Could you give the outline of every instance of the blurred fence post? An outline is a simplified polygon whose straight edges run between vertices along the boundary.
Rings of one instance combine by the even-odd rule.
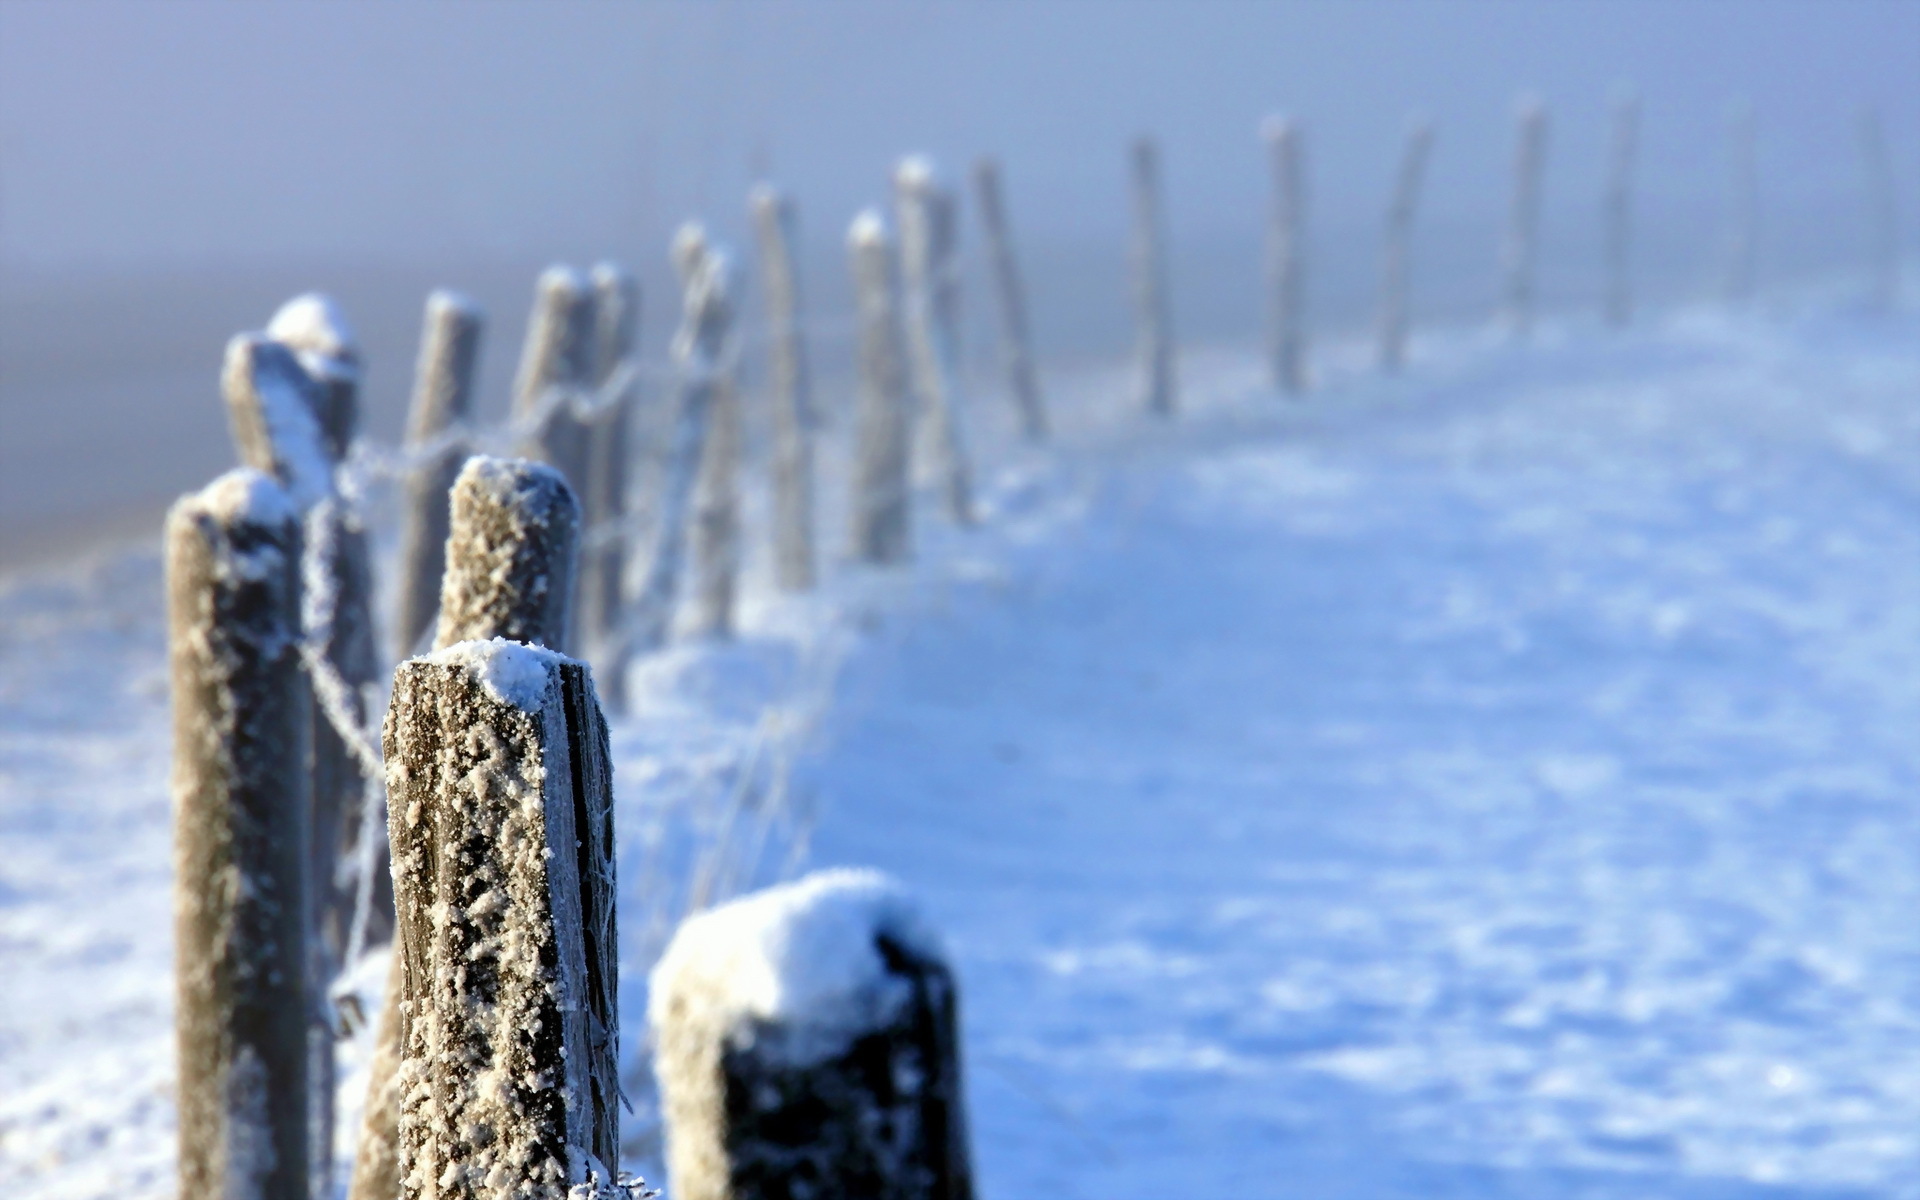
[[[411,656],[430,635],[439,605],[449,523],[450,490],[469,449],[459,431],[470,418],[475,375],[483,330],[483,317],[476,304],[457,293],[441,290],[429,295],[406,433],[406,447],[423,458],[412,465],[406,480],[405,515],[400,544],[398,602],[394,636],[396,659]]]
[[[1540,195],[1548,132],[1546,107],[1539,98],[1528,96],[1521,100],[1516,111],[1516,139],[1508,223],[1502,247],[1503,285],[1503,316],[1509,332],[1517,338],[1530,334],[1535,311]]]
[[[924,469],[923,481],[939,489],[948,518],[958,525],[974,522],[971,469],[959,421],[958,336],[958,283],[955,256],[956,226],[954,196],[937,178],[931,161],[917,156],[901,160],[894,173],[906,336],[916,405],[915,457]]]
[[[581,497],[588,534],[582,560],[580,599],[583,642],[598,652],[614,637],[625,614],[625,580],[627,560],[627,500],[631,422],[638,389],[637,367],[641,296],[636,278],[617,264],[603,261],[592,269],[596,331],[595,367],[591,382],[600,395],[590,424],[588,474]]]
[[[1632,320],[1631,222],[1632,214],[1632,179],[1637,150],[1640,107],[1638,92],[1631,88],[1621,88],[1615,92],[1611,107],[1611,128],[1603,209],[1603,251],[1605,258],[1605,319],[1610,326],[1624,329]]]
[[[997,159],[985,156],[976,162],[973,175],[977,203],[997,298],[1000,332],[1000,356],[1010,392],[1014,398],[1023,436],[1034,441],[1043,440],[1049,431],[1046,411],[1038,385],[1031,343],[1025,290],[1006,215],[1000,169]]]
[[[1382,369],[1395,374],[1404,367],[1409,323],[1409,277],[1412,231],[1420,190],[1433,139],[1433,123],[1423,119],[1414,121],[1407,133],[1403,153],[1387,215],[1379,325],[1379,361]]]
[[[1131,268],[1136,316],[1136,348],[1142,404],[1149,413],[1162,416],[1171,415],[1176,406],[1175,350],[1171,325],[1158,150],[1152,138],[1139,137],[1132,144],[1130,160],[1132,204]]]
[[[848,237],[858,319],[859,391],[851,501],[850,548],[855,560],[876,565],[904,562],[911,553],[911,498],[908,483],[908,371],[898,313],[895,254],[882,216],[868,209],[854,219]]]
[[[527,424],[523,453],[558,468],[577,492],[586,486],[589,470],[588,430],[576,410],[580,395],[586,390],[592,376],[595,345],[595,323],[591,285],[585,276],[570,267],[555,265],[541,273],[514,389],[514,420]]]
[[[772,408],[774,443],[772,463],[773,541],[776,584],[785,591],[809,591],[815,584],[813,412],[806,346],[801,326],[799,281],[794,251],[795,219],[791,199],[764,183],[754,189],[749,200],[759,246],[770,328],[772,360]]]
[[[290,300],[277,311],[265,330],[267,336],[291,349],[317,385],[316,410],[328,456],[337,463],[345,459],[359,430],[360,410],[361,357],[356,339],[334,301],[324,294],[307,293]]]
[[[1306,391],[1306,335],[1304,321],[1304,249],[1303,232],[1305,193],[1302,136],[1298,122],[1285,117],[1270,117],[1263,123],[1262,134],[1268,149],[1272,188],[1267,228],[1266,269],[1269,300],[1267,341],[1273,387],[1290,395]]]

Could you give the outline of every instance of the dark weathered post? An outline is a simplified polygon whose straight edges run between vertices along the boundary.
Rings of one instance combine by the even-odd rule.
[[[794,247],[796,239],[794,209],[790,198],[764,183],[755,188],[749,200],[759,245],[770,331],[774,446],[772,458],[773,542],[776,584],[786,591],[806,591],[815,584],[813,413],[806,346],[801,321],[801,297]]]
[[[596,1175],[606,1184],[618,1169],[617,984],[611,775],[606,732],[587,667],[547,649],[498,639],[456,644],[400,666],[385,729],[398,920],[397,965],[407,1005],[399,1072],[399,1196],[407,1200],[565,1200],[568,1187]]]
[[[1412,231],[1421,186],[1433,139],[1433,127],[1430,121],[1418,120],[1410,127],[1387,215],[1379,328],[1379,359],[1382,370],[1396,373],[1404,366],[1409,319],[1409,266]]]
[[[971,469],[959,422],[958,288],[955,205],[951,192],[937,179],[931,161],[921,157],[903,159],[895,173],[905,324],[914,390],[918,398],[916,437],[924,470],[923,482],[938,488],[949,519],[964,526],[973,522]]]
[[[1048,424],[1032,353],[1025,290],[1006,215],[1000,169],[997,159],[985,156],[976,162],[973,174],[976,198],[997,299],[1000,331],[1000,355],[1010,391],[1014,399],[1023,436],[1036,441],[1046,437]]]
[[[1275,389],[1290,394],[1306,391],[1306,338],[1304,316],[1305,249],[1303,235],[1305,192],[1302,135],[1298,122],[1287,117],[1269,117],[1262,127],[1270,159],[1271,193],[1266,251],[1266,266],[1269,295],[1268,332],[1269,365]]]
[[[898,885],[873,872],[838,870],[749,896],[691,918],[681,927],[653,975],[649,1004],[666,1127],[666,1154],[674,1195],[681,1200],[786,1200],[806,1196],[876,1197],[886,1200],[971,1200],[973,1189],[962,1083],[957,988],[939,943]],[[775,948],[808,946],[806,960]]]
[[[588,430],[577,410],[579,397],[587,389],[593,373],[595,346],[594,296],[589,279],[573,268],[557,265],[544,270],[537,283],[535,302],[515,383],[513,413],[516,422],[526,425],[523,454],[544,461],[561,471],[576,490],[584,488],[589,474]]]
[[[1143,136],[1133,142],[1130,159],[1133,209],[1131,260],[1137,328],[1137,351],[1143,407],[1153,415],[1170,416],[1176,407],[1175,350],[1171,325],[1158,150],[1153,140]]]
[[[1632,179],[1637,150],[1640,105],[1637,91],[1627,86],[1616,90],[1612,103],[1611,129],[1603,205],[1605,272],[1605,315],[1608,325],[1625,328],[1632,320],[1631,226],[1632,210]]]
[[[596,331],[595,369],[592,382],[600,395],[590,426],[589,471],[582,500],[588,531],[580,592],[581,622],[586,642],[598,649],[614,636],[625,614],[626,530],[630,427],[638,387],[637,366],[641,295],[636,278],[617,264],[603,261],[592,269]]]
[[[337,463],[345,458],[358,431],[360,415],[359,392],[363,364],[356,338],[336,303],[325,294],[307,293],[290,300],[277,311],[265,331],[267,336],[291,349],[317,385],[316,408],[328,454]]]
[[[911,554],[911,501],[908,483],[908,371],[896,300],[896,266],[893,246],[880,213],[869,210],[856,217],[849,231],[849,246],[859,325],[859,395],[851,503],[851,552],[854,559],[874,565],[903,562]]]
[[[1503,316],[1509,332],[1518,338],[1530,334],[1534,312],[1540,187],[1547,144],[1547,114],[1543,102],[1530,96],[1521,101],[1516,112],[1516,138],[1509,217],[1501,255],[1504,274]]]
[[[1899,255],[1898,211],[1881,116],[1878,107],[1868,105],[1859,116],[1859,138],[1867,207],[1867,234],[1868,302],[1874,310],[1884,312],[1892,309],[1898,292]]]
[[[429,295],[406,433],[406,446],[417,457],[407,477],[405,519],[401,537],[399,595],[394,634],[396,658],[409,657],[430,637],[438,609],[449,522],[449,492],[469,450],[460,431],[469,419],[484,318],[476,303],[457,293],[440,289]]]
[[[1752,298],[1754,282],[1758,219],[1758,194],[1753,107],[1743,99],[1730,106],[1728,117],[1728,204],[1723,285],[1726,301],[1739,306]]]
[[[300,517],[283,489],[262,472],[242,467],[176,504],[167,519],[166,554],[174,741],[173,781],[180,1195],[241,1200],[307,1200],[309,1186],[307,913],[304,904],[307,841],[309,693],[300,665]]]

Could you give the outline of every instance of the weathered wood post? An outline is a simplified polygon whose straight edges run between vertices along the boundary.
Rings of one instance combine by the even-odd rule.
[[[560,472],[542,463],[477,456],[466,460],[452,491],[449,545],[441,611],[435,632],[434,649],[499,638],[553,649],[565,643],[569,635],[581,521],[580,508]],[[349,1200],[396,1200],[401,1190],[400,1129],[408,1005],[414,998],[400,961],[405,949],[396,951],[379,1028]]]
[[[1883,312],[1892,310],[1898,292],[1899,257],[1898,210],[1880,111],[1876,106],[1867,106],[1859,116],[1859,136],[1867,209],[1867,234],[1868,302],[1874,310]]]
[[[360,411],[358,396],[362,370],[361,357],[356,338],[333,299],[321,293],[306,293],[289,301],[276,312],[265,330],[267,336],[291,349],[318,386],[316,411],[329,456],[337,463],[345,459],[358,432]]]
[[[588,530],[580,591],[581,622],[588,644],[602,650],[625,616],[625,582],[627,555],[628,476],[632,414],[638,390],[637,364],[641,297],[637,279],[618,264],[603,261],[592,269],[596,331],[595,367],[591,382],[600,394],[590,426],[588,476],[582,501]]]
[[[1384,372],[1396,373],[1404,367],[1409,323],[1409,273],[1412,230],[1422,183],[1433,140],[1433,125],[1429,120],[1417,119],[1408,129],[1403,153],[1387,213],[1379,323],[1379,363]]]
[[[733,635],[740,551],[739,461],[742,451],[740,395],[729,344],[721,342],[713,364],[715,375],[690,502],[688,536],[692,573],[692,632],[723,639]],[[690,222],[677,233],[671,255],[686,292],[703,285],[705,274],[715,271],[731,278],[731,256],[710,242],[703,226]]]
[[[869,209],[854,218],[848,237],[858,319],[859,389],[851,503],[850,548],[855,560],[876,565],[900,563],[911,554],[911,498],[908,483],[908,370],[898,312],[895,254],[882,216]]]
[[[1723,286],[1725,298],[1731,304],[1744,305],[1753,295],[1758,224],[1758,201],[1754,114],[1751,104],[1739,99],[1728,110],[1728,201]]]
[[[773,543],[776,584],[785,591],[809,591],[815,584],[813,411],[809,368],[800,312],[800,288],[794,249],[796,239],[794,207],[788,196],[764,183],[753,190],[749,201],[759,246],[770,330],[774,446],[772,458]]]
[[[406,447],[419,458],[409,470],[399,560],[400,579],[394,635],[396,659],[410,657],[430,636],[439,605],[449,521],[450,490],[469,449],[460,433],[470,416],[484,318],[476,303],[454,291],[438,290],[429,295],[407,424]]]
[[[1171,324],[1158,151],[1153,139],[1141,136],[1133,142],[1131,152],[1132,231],[1130,250],[1136,318],[1136,349],[1140,376],[1141,402],[1149,413],[1161,416],[1172,415],[1177,403],[1175,349]]]
[[[901,161],[894,174],[904,309],[911,378],[918,402],[915,438],[923,482],[939,490],[948,518],[961,526],[974,522],[971,469],[959,421],[958,277],[955,249],[957,223],[952,193],[937,179],[932,162],[916,155]]]
[[[975,193],[998,305],[1000,340],[999,352],[1008,387],[1014,399],[1022,433],[1030,441],[1044,440],[1049,429],[1046,412],[1038,384],[1031,343],[1025,290],[1005,210],[1000,164],[994,157],[983,157],[975,163],[973,174]]]
[[[1617,88],[1611,104],[1611,128],[1603,206],[1603,247],[1605,275],[1604,313],[1608,325],[1624,329],[1632,320],[1631,222],[1633,169],[1637,153],[1640,106],[1638,92],[1630,87]]]
[[[674,1195],[681,1200],[786,1200],[807,1196],[873,1197],[888,1200],[971,1200],[973,1189],[962,1082],[957,989],[939,942],[898,884],[872,871],[835,870],[758,893],[695,916],[682,925],[652,976],[649,1006],[666,1127],[666,1154]]]
[[[1290,394],[1303,393],[1307,385],[1304,309],[1304,246],[1303,233],[1305,193],[1302,135],[1298,121],[1275,115],[1263,121],[1262,132],[1268,151],[1272,186],[1267,226],[1266,269],[1269,300],[1267,339],[1272,383],[1277,390]]]
[[[1523,338],[1530,333],[1535,309],[1540,193],[1548,133],[1546,107],[1537,97],[1523,97],[1516,111],[1516,138],[1509,217],[1501,254],[1504,278],[1503,295],[1503,319],[1511,335]]]
[[[285,491],[263,472],[241,467],[175,504],[167,520],[166,556],[174,741],[173,778],[180,1196],[248,1200],[307,1200],[309,1187],[309,1006],[305,897],[308,788],[309,691],[300,665],[300,517]]]
[[[589,475],[589,431],[576,410],[576,403],[592,378],[595,343],[594,297],[590,282],[580,271],[558,264],[541,273],[514,389],[513,417],[527,426],[522,453],[558,468],[576,490],[585,488]]]
[[[499,639],[462,642],[400,665],[384,732],[400,925],[396,942],[406,1005],[400,1068],[399,1195],[404,1200],[565,1200],[568,1188],[595,1176],[610,1185],[618,1168],[618,1028],[612,797],[607,735],[587,666],[546,649]]]

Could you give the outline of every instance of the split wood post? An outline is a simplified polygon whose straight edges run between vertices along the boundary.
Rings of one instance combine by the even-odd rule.
[[[289,347],[319,386],[317,411],[329,456],[337,463],[346,458],[359,429],[362,364],[357,340],[335,301],[322,293],[306,293],[287,302],[276,313],[265,330],[267,336]]]
[[[1728,111],[1728,203],[1723,286],[1725,299],[1733,305],[1744,305],[1753,295],[1758,221],[1758,202],[1754,112],[1749,102],[1739,100]]]
[[[1605,317],[1608,324],[1621,329],[1630,324],[1632,316],[1631,228],[1633,167],[1637,156],[1640,104],[1637,91],[1627,86],[1617,90],[1612,101],[1611,129],[1603,207],[1603,252],[1605,256]]]
[[[580,600],[583,641],[600,653],[625,616],[625,583],[628,536],[626,526],[631,423],[638,389],[637,365],[641,295],[636,277],[616,263],[600,262],[591,271],[596,326],[593,383],[598,396],[589,428],[588,474],[582,501],[587,531],[583,555]]]
[[[167,520],[166,559],[174,737],[173,780],[180,1195],[244,1200],[307,1200],[309,1192],[309,995],[305,901],[310,697],[300,664],[300,517],[285,491],[263,472],[241,467],[175,504]]]
[[[578,505],[560,472],[542,463],[477,456],[467,459],[453,488],[443,606],[435,632],[434,649],[499,638],[554,649],[567,641],[581,521]],[[397,1200],[401,1193],[400,1130],[408,1004],[414,1001],[398,949],[389,974],[348,1200]]]
[[[848,237],[858,321],[859,389],[851,502],[850,551],[856,560],[877,566],[904,562],[911,553],[911,498],[909,486],[908,366],[899,319],[894,248],[880,213],[868,209],[854,219]]]
[[[975,163],[973,175],[976,199],[997,299],[1000,331],[1000,356],[1024,436],[1031,441],[1042,441],[1048,433],[1047,415],[1038,384],[1031,344],[1025,289],[1006,216],[1000,166],[996,159],[984,156]]]
[[[1412,232],[1420,191],[1433,140],[1433,124],[1423,118],[1410,125],[1387,214],[1379,327],[1379,363],[1384,372],[1397,373],[1404,367],[1409,324],[1409,275]]]
[[[449,523],[450,489],[470,449],[463,434],[470,415],[485,316],[474,302],[454,291],[436,290],[428,298],[405,441],[410,454],[416,456],[406,479],[405,517],[399,556],[400,579],[395,634],[395,657],[403,659],[418,651],[431,636],[439,605]]]
[[[1867,234],[1868,302],[1876,312],[1891,311],[1897,297],[1899,265],[1898,211],[1881,116],[1878,107],[1868,106],[1859,115],[1859,137],[1868,215]]]
[[[1130,161],[1133,211],[1130,250],[1137,329],[1137,354],[1140,376],[1141,402],[1148,412],[1161,417],[1173,414],[1177,401],[1175,350],[1171,325],[1158,150],[1152,138],[1140,137],[1132,145]]]
[[[974,523],[970,464],[959,422],[958,290],[955,206],[951,192],[937,179],[932,162],[916,155],[900,162],[894,174],[906,331],[913,384],[917,398],[915,438],[923,482],[938,489],[949,519],[962,526]]]
[[[579,270],[557,264],[544,271],[537,282],[535,302],[515,382],[513,412],[515,422],[524,426],[523,454],[554,465],[577,491],[585,487],[589,472],[588,431],[576,408],[592,377],[595,342],[594,298],[590,282]]]
[[[874,872],[837,869],[751,895],[691,918],[681,926],[652,976],[649,1007],[666,1134],[666,1158],[674,1194],[680,1200],[789,1200],[804,1196],[871,1197],[886,1200],[972,1200],[973,1188],[963,1090],[956,983],[940,945],[899,885]],[[763,998],[770,980],[779,999],[770,1007]],[[779,950],[807,946],[808,958]]]
[[[1535,309],[1540,195],[1548,135],[1547,112],[1543,102],[1534,97],[1524,97],[1516,109],[1516,138],[1509,215],[1501,256],[1504,277],[1503,294],[1503,318],[1509,332],[1519,339],[1530,334]]]
[[[396,894],[399,904],[398,967],[406,999],[404,1039],[396,1086],[401,1099],[398,1164],[400,1200],[566,1200],[569,1187],[596,1177],[610,1185],[618,1169],[618,1029],[612,791],[607,734],[587,666],[548,649],[498,638],[459,643],[400,665],[385,727]]]
[[[808,591],[815,585],[813,413],[808,359],[802,325],[800,288],[794,247],[797,239],[794,208],[789,196],[764,183],[753,190],[749,202],[759,244],[770,331],[774,446],[772,459],[773,543],[776,584],[785,591]]]
[[[1276,115],[1263,122],[1262,133],[1268,150],[1272,189],[1267,227],[1266,269],[1269,298],[1267,349],[1273,386],[1289,395],[1303,392],[1307,385],[1304,309],[1304,246],[1303,233],[1305,194],[1302,135],[1298,121]]]

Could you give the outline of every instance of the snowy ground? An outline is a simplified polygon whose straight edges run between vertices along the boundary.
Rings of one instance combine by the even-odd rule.
[[[871,863],[914,886],[953,947],[962,983],[976,1153],[984,1197],[1920,1195],[1920,606],[1920,324],[1819,315],[1720,321],[1694,315],[1625,339],[1556,331],[1519,353],[1470,336],[1434,340],[1409,380],[1385,384],[1338,360],[1311,402],[1286,406],[1261,392],[1243,355],[1194,356],[1191,413],[1169,428],[1122,413],[1120,374],[1056,381],[1070,404],[1066,450],[999,471],[981,533],[937,532],[908,579],[846,579],[808,605],[756,600],[742,645],[681,648],[641,671],[644,718],[618,726],[626,1037],[640,1093],[642,970],[684,905],[811,864]],[[0,1181],[16,1197],[167,1196],[171,1185],[165,696],[154,562],[138,555],[15,583],[0,600]],[[645,1100],[626,1137],[643,1168],[654,1143]]]

